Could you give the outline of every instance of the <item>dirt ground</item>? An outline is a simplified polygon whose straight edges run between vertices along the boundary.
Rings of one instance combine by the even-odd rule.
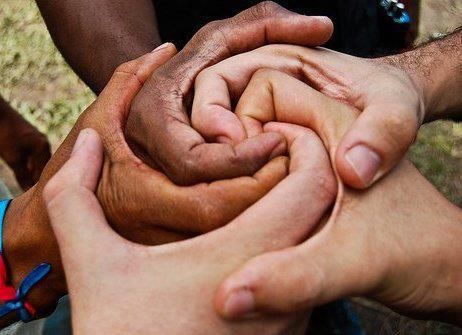
[[[40,17],[33,0],[2,0],[0,7],[0,82],[0,94],[12,103],[24,116],[48,135],[54,148],[59,145],[82,110],[95,98],[89,90],[70,70],[53,44]],[[449,122],[437,122],[423,126],[409,156],[423,174],[449,199],[462,207],[462,126]],[[462,0],[422,0],[419,43],[446,33],[462,25]],[[385,326],[370,333],[381,334],[462,334],[461,332],[431,323],[415,323],[394,314],[383,308],[378,309],[385,316],[381,321]],[[16,183],[10,170],[0,160],[0,179],[4,180],[15,195],[21,194],[21,190]],[[402,325],[412,324],[411,328]],[[395,320],[394,324],[386,320]],[[377,319],[369,325],[374,325]]]

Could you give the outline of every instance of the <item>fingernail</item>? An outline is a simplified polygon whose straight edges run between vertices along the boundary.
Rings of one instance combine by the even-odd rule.
[[[81,131],[80,132],[75,143],[72,151],[71,156],[78,152],[79,151],[81,147],[83,147],[86,140],[88,136],[88,129],[85,129]]]
[[[169,46],[172,43],[167,42],[163,44],[154,49],[152,52],[156,52]]]
[[[227,299],[224,308],[224,313],[226,317],[232,318],[241,317],[250,314],[254,311],[255,307],[255,300],[252,293],[247,289],[239,289],[239,290],[232,292]]]
[[[347,151],[345,157],[357,175],[361,180],[364,186],[368,186],[373,180],[379,169],[381,164],[381,160],[380,156],[366,146],[364,145],[357,145]]]

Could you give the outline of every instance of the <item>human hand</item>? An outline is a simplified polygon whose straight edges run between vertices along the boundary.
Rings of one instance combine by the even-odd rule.
[[[178,187],[162,173],[145,165],[132,152],[125,141],[123,131],[131,101],[151,72],[177,52],[171,44],[164,49],[153,52],[119,67],[108,85],[98,98],[81,116],[68,136],[47,165],[38,183],[26,193],[13,200],[6,213],[4,229],[4,249],[10,272],[10,281],[16,288],[24,277],[39,263],[47,262],[53,265],[52,273],[34,288],[28,296],[28,300],[38,311],[37,317],[45,316],[52,311],[58,298],[67,292],[56,242],[48,220],[42,197],[43,189],[48,181],[68,159],[77,136],[81,130],[89,127],[97,130],[103,141],[105,152],[103,170],[97,191],[97,195],[113,228],[128,239],[145,244],[160,244],[179,240],[212,230],[230,221],[263,196],[287,175],[287,161],[284,157],[273,160],[252,176],[200,184],[189,187]]]
[[[304,81],[322,93],[348,104],[355,108],[361,114],[345,133],[338,146],[335,163],[338,172],[343,181],[350,186],[361,189],[369,186],[385,174],[400,161],[415,138],[425,114],[423,93],[422,89],[408,73],[391,65],[385,65],[379,60],[363,59],[324,49],[309,49],[300,47],[275,45],[265,47],[230,58],[201,72],[196,82],[192,121],[195,128],[206,137],[222,139],[235,143],[247,137],[237,117],[232,112],[233,98],[239,97],[247,85],[253,73],[261,68],[270,68],[280,70]]]
[[[46,170],[41,185],[55,173],[68,157],[77,134],[83,128],[94,128],[102,138],[105,148],[105,159],[102,175],[97,194],[107,217],[117,231],[125,237],[140,243],[151,244],[160,244],[207,232],[227,223],[260,198],[286,176],[286,164],[280,160],[270,162],[253,176],[218,181],[208,184],[204,183],[186,187],[178,187],[159,171],[149,167],[136,157],[125,142],[123,131],[125,121],[128,115],[131,101],[146,80],[156,68],[175,54],[175,48],[170,44],[165,48],[123,65],[117,70],[109,84],[93,105],[80,117],[69,136],[54,156]],[[254,148],[257,153],[260,148]]]
[[[39,179],[43,169],[51,156],[49,144],[47,138],[28,122],[18,113],[9,106],[7,102],[0,97],[0,155],[12,169],[20,186],[26,191],[36,183]]]
[[[274,123],[266,126],[266,131],[277,131],[287,138],[290,158],[289,175],[266,196],[225,227],[190,240],[156,247],[141,246],[125,240],[111,230],[95,195],[103,160],[103,145],[95,131],[88,129],[81,132],[69,160],[45,187],[44,197],[62,257],[72,304],[72,322],[75,334],[125,334],[129,333],[182,334],[304,334],[309,312],[281,316],[274,316],[234,323],[223,321],[214,312],[212,298],[218,285],[228,273],[250,258],[267,251],[280,249],[304,239],[313,229],[329,208],[335,196],[335,180],[329,165],[329,160],[322,143],[312,131],[297,126]]]
[[[219,312],[226,318],[235,318],[254,313],[280,312],[285,313],[309,309],[342,297],[363,295],[373,298],[400,312],[419,317],[429,317],[462,324],[462,264],[459,259],[462,252],[462,211],[447,200],[405,159],[384,179],[368,190],[360,192],[340,186],[338,198],[331,217],[307,240],[298,246],[256,257],[230,276],[218,290],[215,303]],[[294,123],[315,129],[319,132],[332,157],[338,154],[336,147],[357,116],[357,110],[321,94],[302,82],[288,75],[270,70],[263,70],[255,74],[242,96],[236,110],[248,134],[252,135],[259,132],[264,123],[275,120]],[[249,296],[245,305],[238,297],[243,295]]]
[[[228,57],[271,43],[285,43],[315,46],[326,42],[332,34],[332,23],[327,17],[309,17],[293,13],[272,2],[265,1],[230,19],[212,22],[201,29],[184,48],[171,60],[157,70],[145,84],[133,102],[127,121],[126,135],[133,150],[145,163],[162,171],[178,185],[188,185],[216,180],[252,175],[266,163],[268,159],[284,152],[285,145],[282,137],[277,134],[267,133],[236,143],[209,143],[212,137],[203,137],[191,127],[188,115],[188,108],[192,99],[193,83],[196,76],[202,69]],[[219,126],[226,120],[215,120]],[[241,69],[246,69],[248,64],[240,64]]]

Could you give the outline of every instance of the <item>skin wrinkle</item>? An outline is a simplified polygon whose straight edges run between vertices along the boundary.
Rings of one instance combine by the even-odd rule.
[[[327,93],[334,98],[340,101],[351,103],[355,101],[350,94],[348,94],[346,90],[338,90],[342,87],[348,87],[354,84],[350,82],[343,82],[344,78],[340,75],[336,76],[334,71],[333,71],[326,66],[320,66],[313,60],[303,55],[296,55],[299,57],[301,64],[301,68],[303,72],[305,80],[310,86],[323,93]],[[320,83],[320,78],[327,78],[323,80],[324,84]],[[309,79],[316,76],[316,80]],[[334,89],[330,91],[329,87],[333,87]],[[316,73],[313,75],[313,70]]]

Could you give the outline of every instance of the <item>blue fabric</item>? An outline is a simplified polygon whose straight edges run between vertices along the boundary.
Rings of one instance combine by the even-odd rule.
[[[11,201],[11,199],[7,199],[3,200],[0,200],[0,253],[4,252],[3,251],[3,223],[6,212],[7,209]]]
[[[24,300],[27,295],[31,289],[47,275],[51,270],[51,265],[47,263],[42,263],[32,270],[25,278],[21,283],[19,287],[16,292],[16,298],[12,300],[7,301],[4,305],[0,306],[0,318],[14,311],[17,311],[18,315],[22,321],[26,322],[31,321],[33,317],[26,308],[24,304]]]
[[[48,275],[51,270],[51,265],[47,263],[42,263],[36,267],[24,278],[16,292],[16,297],[13,299],[5,302],[0,308],[0,318],[14,311],[16,311],[21,320],[25,322],[31,321],[33,317],[26,308],[24,304],[25,298],[31,289],[39,282]],[[0,257],[3,257],[3,224],[5,215],[9,205],[11,202],[11,198],[6,200],[0,200]]]

